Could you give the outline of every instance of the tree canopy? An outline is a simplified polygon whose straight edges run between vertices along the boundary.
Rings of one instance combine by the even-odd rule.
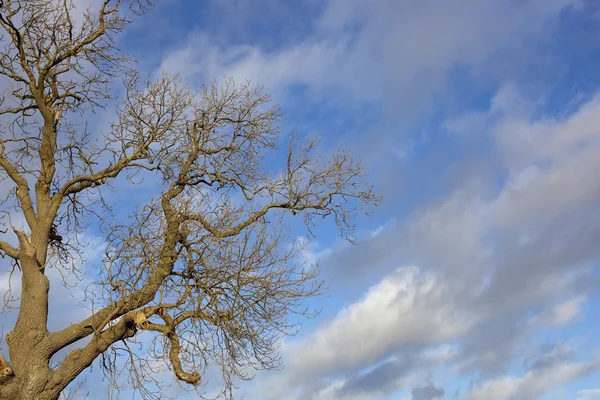
[[[309,231],[324,218],[334,221],[342,235],[352,241],[355,216],[380,200],[366,179],[363,166],[345,150],[323,158],[315,156],[317,140],[282,134],[279,127],[282,113],[261,88],[228,80],[193,90],[177,76],[139,77],[131,58],[115,47],[116,36],[153,4],[143,1],[106,0],[82,13],[71,0],[0,0],[1,49],[0,54],[0,84],[4,89],[0,98],[0,186],[0,252],[3,270],[12,268],[20,284],[17,322],[6,336],[8,358],[1,356],[0,399],[55,399],[96,360],[117,390],[123,370],[130,374],[128,384],[146,398],[159,397],[160,382],[153,382],[156,368],[171,368],[176,378],[193,389],[202,383],[207,368],[219,368],[223,379],[223,395],[230,396],[234,378],[247,378],[250,370],[278,368],[277,347],[282,336],[295,332],[297,326],[288,320],[290,313],[311,314],[305,299],[323,292],[316,265],[307,265],[301,256],[305,242],[292,240],[287,215],[301,219]],[[80,234],[89,231],[104,235],[106,250],[86,291],[87,318],[56,331],[48,331],[49,294],[53,289],[48,278],[48,269],[73,270],[85,249]],[[107,198],[106,193],[132,190],[143,180],[153,182],[152,193],[125,218],[114,216],[121,205]],[[107,130],[94,131],[85,124],[86,115],[104,113],[112,105],[117,113]],[[130,345],[142,331],[151,334],[152,342],[141,349]],[[119,98],[113,98],[115,78],[123,79],[124,87]],[[264,160],[270,154],[278,154],[280,169]]]

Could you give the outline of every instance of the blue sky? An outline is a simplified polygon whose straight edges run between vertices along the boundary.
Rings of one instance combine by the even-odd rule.
[[[283,371],[257,373],[253,382],[241,382],[237,394],[247,399],[372,400],[492,399],[496,400],[553,399],[600,400],[600,329],[598,325],[600,231],[600,3],[590,0],[297,0],[162,0],[120,37],[120,47],[136,56],[141,72],[179,74],[194,87],[227,77],[263,85],[285,112],[283,128],[305,135],[322,134],[321,153],[344,146],[364,161],[384,200],[371,216],[358,218],[359,245],[348,245],[329,224],[316,231],[310,250],[332,288],[328,295],[311,301],[324,309],[317,319],[305,321],[302,332],[282,343]],[[54,293],[55,323],[77,319],[87,311],[73,308],[73,302],[59,286]],[[105,398],[106,392],[95,367],[84,384],[94,398]],[[100,258],[103,241],[91,230],[88,269]],[[99,128],[107,125],[111,112],[94,121]],[[193,399],[174,385],[171,395]],[[208,393],[220,384],[216,378],[205,386]],[[13,319],[10,314],[2,317],[6,325]]]

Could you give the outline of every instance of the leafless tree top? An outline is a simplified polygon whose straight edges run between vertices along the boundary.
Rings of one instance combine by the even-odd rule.
[[[10,355],[10,372],[0,378],[0,398],[57,398],[66,386],[98,359],[117,390],[123,368],[131,374],[128,383],[145,397],[160,397],[156,370],[171,368],[178,380],[197,387],[211,368],[220,369],[226,395],[230,396],[234,378],[247,378],[252,370],[279,367],[277,348],[282,335],[293,334],[297,327],[287,321],[290,314],[312,315],[305,301],[323,290],[315,265],[307,265],[301,255],[306,243],[290,237],[286,215],[302,219],[309,231],[323,219],[332,219],[343,236],[352,240],[356,213],[379,201],[359,164],[344,150],[322,159],[314,155],[317,141],[290,135],[287,146],[277,147],[284,139],[278,125],[282,114],[262,89],[228,80],[194,91],[178,78],[165,75],[144,80],[131,67],[130,59],[115,46],[115,36],[151,3],[139,0],[125,5],[115,0],[100,1],[97,8],[80,13],[69,0],[0,1],[0,24],[3,30],[0,70],[6,88],[0,99],[0,116],[3,130],[0,139],[0,183],[9,189],[1,200],[0,253],[23,272],[18,321],[6,339]],[[97,224],[107,243],[99,277],[88,289],[89,317],[58,332],[48,332],[48,268],[69,269],[82,248],[76,237],[92,223]],[[141,180],[157,182],[150,196],[127,217],[111,218],[119,203],[105,201],[106,190],[129,191]],[[105,132],[90,131],[82,121],[83,110],[99,111],[112,99],[110,86],[116,76],[124,77],[124,95],[116,102],[116,119]],[[80,346],[55,363],[50,363],[53,355],[75,342]],[[279,169],[264,160],[273,151],[281,161]],[[136,340],[140,332],[148,332],[153,339],[150,344]],[[25,220],[23,229],[12,221]]]

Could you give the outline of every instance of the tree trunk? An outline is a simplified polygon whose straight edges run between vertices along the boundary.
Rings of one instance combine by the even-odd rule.
[[[23,273],[20,312],[13,331],[6,335],[6,340],[9,350],[12,374],[0,376],[3,381],[0,385],[0,399],[37,399],[43,400],[58,399],[61,391],[48,388],[48,384],[53,372],[49,367],[51,352],[46,340],[49,334],[47,327],[49,279],[43,274],[40,259],[45,259],[46,240],[42,238],[36,238],[34,232],[32,240],[22,233],[18,234],[21,248],[19,256],[20,264]],[[42,258],[36,253],[36,249],[43,255]]]
[[[24,375],[11,377],[9,381],[0,386],[0,399],[5,400],[57,400],[60,395],[60,390],[48,390],[47,386],[51,372],[48,367],[33,367]]]

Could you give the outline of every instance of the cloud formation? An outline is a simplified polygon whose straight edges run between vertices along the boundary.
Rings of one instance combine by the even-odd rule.
[[[381,281],[303,339],[293,342],[284,348],[289,357],[287,382],[302,386],[329,377],[345,377],[330,393],[336,393],[341,398],[350,393],[383,393],[382,388],[397,388],[443,365],[451,366],[464,374],[480,373],[491,377],[501,373],[527,349],[527,343],[541,330],[563,328],[581,315],[582,309],[595,289],[593,262],[600,254],[595,242],[600,229],[600,221],[596,217],[600,200],[600,184],[592,172],[600,169],[600,159],[595,156],[600,150],[600,103],[595,96],[582,103],[576,111],[562,118],[542,118],[535,120],[503,99],[506,88],[498,93],[485,117],[488,132],[503,158],[506,171],[500,189],[493,192],[456,189],[444,200],[425,207],[404,224],[393,222],[366,236],[359,247],[340,245],[323,252],[322,263],[335,276],[352,273],[364,278],[379,271],[387,274]],[[536,398],[554,387],[595,371],[598,362],[574,363],[569,353],[558,360],[556,353],[549,350],[523,377],[501,376],[477,385],[470,391],[467,398],[519,399]],[[434,362],[425,355],[441,346],[453,346],[454,352],[444,363]],[[394,260],[403,260],[419,266],[388,269]],[[548,368],[541,367],[554,360]]]
[[[598,361],[584,363],[575,363],[559,365],[527,372],[524,376],[517,378],[506,376],[496,378],[474,388],[467,394],[466,400],[492,399],[499,400],[537,399],[554,387],[561,385],[583,374],[589,373],[599,367]]]
[[[358,0],[345,1],[331,0],[325,2],[320,15],[313,24],[313,31],[303,39],[268,50],[249,42],[221,44],[203,30],[191,33],[184,44],[176,48],[163,59],[161,70],[179,74],[198,83],[229,76],[266,85],[270,91],[278,93],[294,85],[304,85],[318,96],[335,96],[336,101],[376,102],[385,104],[390,111],[406,117],[426,107],[431,95],[445,93],[454,69],[458,66],[470,69],[474,74],[491,78],[516,73],[515,69],[528,68],[524,55],[531,55],[532,48],[526,45],[531,41],[544,39],[558,16],[565,8],[579,5],[578,0],[528,0],[510,5],[492,0],[479,1],[471,0],[450,3],[430,0],[420,2],[377,0],[367,2]]]

